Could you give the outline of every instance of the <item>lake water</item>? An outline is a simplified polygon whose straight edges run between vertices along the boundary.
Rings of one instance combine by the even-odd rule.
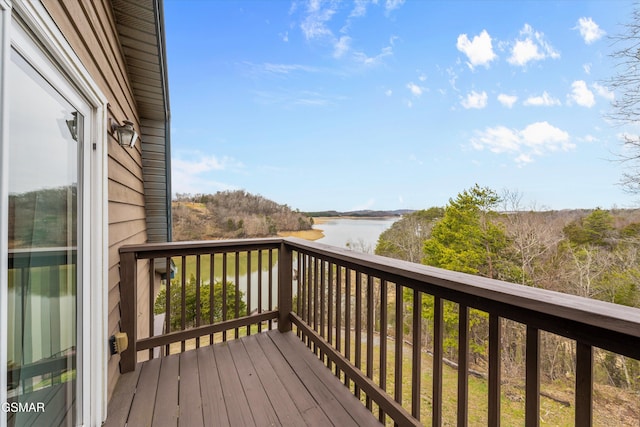
[[[353,219],[339,218],[327,220],[328,221],[313,226],[314,229],[318,229],[323,231],[324,237],[316,241],[318,242],[333,245],[338,247],[345,248],[349,242],[355,245],[355,250],[369,249],[364,251],[373,253],[375,249],[379,235],[389,228],[393,223],[400,218],[392,218],[360,219]]]

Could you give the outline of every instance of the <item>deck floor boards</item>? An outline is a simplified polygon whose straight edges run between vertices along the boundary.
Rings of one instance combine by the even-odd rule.
[[[380,425],[378,421],[309,350],[299,339],[290,333],[282,334],[277,331],[271,331],[141,363],[134,372],[122,375],[110,404],[106,426],[210,426],[225,425],[252,426],[274,425],[279,426]]]

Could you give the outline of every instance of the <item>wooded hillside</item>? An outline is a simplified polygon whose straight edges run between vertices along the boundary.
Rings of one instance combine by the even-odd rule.
[[[172,204],[173,224],[173,237],[174,241],[202,240],[222,238],[264,237],[273,236],[282,231],[291,231],[310,230],[313,223],[312,219],[286,205],[282,205],[258,195],[254,195],[242,190],[220,192],[213,194],[200,194],[194,195],[178,194]]]
[[[380,235],[376,249],[377,254],[447,269],[605,301],[640,308],[640,210],[603,209],[552,211],[543,212],[521,209],[517,193],[499,195],[490,189],[476,186],[453,197],[445,208],[433,208],[408,214]],[[596,383],[640,391],[640,361],[597,350],[594,357]],[[540,364],[543,381],[548,383],[572,377],[575,366],[575,349],[565,338],[545,333],[540,346]],[[506,322],[504,330],[502,361],[503,372],[520,375],[525,333],[523,325]],[[486,364],[488,325],[488,314],[472,309],[470,332],[472,358]],[[457,305],[445,303],[445,335],[457,336]],[[457,340],[445,341],[445,355],[454,361],[457,356]],[[426,321],[432,321],[432,299],[424,298],[423,314]]]

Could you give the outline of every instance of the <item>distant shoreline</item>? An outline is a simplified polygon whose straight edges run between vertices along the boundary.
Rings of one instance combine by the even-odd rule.
[[[284,237],[295,237],[304,239],[310,241],[318,240],[325,237],[323,230],[314,228],[310,230],[288,231],[279,232],[277,236]],[[345,219],[352,220],[373,220],[390,219],[397,218],[393,216],[363,217],[359,216],[326,216],[324,217],[313,217],[314,226],[323,224],[333,220]]]
[[[323,231],[318,229],[310,229],[312,230],[289,231],[278,232],[278,236],[283,237],[295,237],[307,240],[312,241],[318,240],[324,237]]]
[[[315,225],[323,224],[329,221],[334,220],[344,219],[353,220],[376,220],[387,219],[400,218],[397,216],[389,215],[387,216],[373,216],[369,217],[363,216],[336,216],[316,217],[312,217]]]

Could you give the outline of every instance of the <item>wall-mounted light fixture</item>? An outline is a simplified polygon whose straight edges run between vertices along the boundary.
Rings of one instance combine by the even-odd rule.
[[[78,141],[78,112],[75,112],[71,113],[74,118],[70,120],[66,120],[66,123],[69,131],[73,139],[73,140]]]
[[[135,130],[133,122],[126,120],[123,121],[124,124],[121,126],[116,123],[112,123],[111,127],[112,133],[115,133],[118,141],[120,145],[130,147],[128,148],[133,148],[138,137],[138,135]]]

